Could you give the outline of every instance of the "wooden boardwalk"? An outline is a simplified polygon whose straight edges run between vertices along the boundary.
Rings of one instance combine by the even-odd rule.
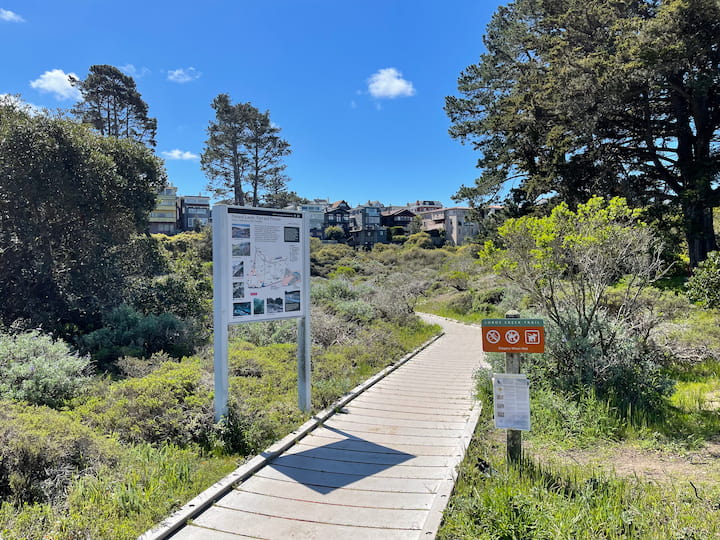
[[[479,406],[473,398],[474,382],[473,373],[482,363],[480,328],[426,316],[444,327],[445,335],[346,404],[342,409],[239,484],[171,537],[178,540],[192,539],[235,540],[242,538],[282,539],[405,539],[434,538],[454,483],[456,466],[462,459],[479,414]]]

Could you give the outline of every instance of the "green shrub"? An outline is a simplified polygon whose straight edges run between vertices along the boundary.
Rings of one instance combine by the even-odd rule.
[[[44,407],[29,407],[0,401],[0,498],[20,503],[27,502],[55,502],[61,498],[73,477],[90,472],[101,464],[115,462],[119,448],[115,442],[97,434],[67,414]]]
[[[338,241],[342,240],[345,236],[345,232],[342,228],[338,226],[333,225],[329,226],[325,229],[323,234],[326,239],[333,241]]]
[[[296,321],[278,320],[276,321],[267,321],[241,324],[232,326],[230,335],[232,339],[239,339],[251,343],[256,346],[265,346],[274,344],[296,342]]]
[[[405,245],[419,248],[424,249],[433,249],[434,247],[431,236],[426,232],[419,232],[406,237]]]
[[[372,304],[369,303],[362,300],[345,300],[336,303],[335,307],[338,314],[349,320],[364,324],[368,323],[376,317],[376,312]]]
[[[311,290],[311,300],[315,303],[320,303],[332,307],[339,301],[357,300],[363,297],[371,296],[372,292],[367,284],[354,285],[350,280],[343,277],[326,280],[317,280],[313,282]]]
[[[35,331],[17,335],[0,334],[0,399],[9,399],[26,401],[33,404],[60,407],[73,398],[89,379],[89,359],[72,352],[66,343]]]
[[[459,291],[464,291],[468,290],[470,277],[469,273],[464,271],[454,270],[449,273],[445,278],[448,284],[449,285]]]
[[[351,321],[344,319],[332,312],[328,307],[321,305],[313,305],[311,308],[311,334],[313,344],[318,345],[324,348],[336,344],[346,343],[351,340],[356,336],[359,326]]]
[[[597,394],[600,399],[609,399],[623,411],[640,406],[649,410],[657,410],[662,407],[664,398],[672,392],[672,382],[661,371],[662,353],[637,337],[620,321],[597,314],[594,322],[587,333],[582,332],[580,324],[570,327],[574,314],[566,313],[564,321],[565,327],[560,329],[552,322],[547,326],[546,351],[544,355],[529,355],[528,370],[536,381],[548,381],[554,389],[583,395],[589,391]],[[613,341],[608,340],[608,336],[614,336]]]
[[[329,273],[328,276],[331,279],[341,277],[351,279],[357,275],[357,271],[354,267],[339,265],[336,269]]]
[[[315,276],[326,276],[338,264],[343,260],[354,256],[354,251],[351,247],[344,244],[323,244],[316,250],[311,251],[311,274]]]
[[[400,244],[401,245],[406,243],[409,237],[403,234],[392,235],[392,242],[396,244]]]
[[[502,301],[505,294],[505,288],[498,287],[476,292],[473,301],[482,304],[490,304],[499,305]]]
[[[471,292],[465,291],[467,292],[462,292],[455,295],[451,298],[447,305],[448,309],[460,315],[464,315],[471,311],[473,306],[473,296]]]
[[[213,418],[212,389],[206,379],[199,359],[194,358],[176,362],[167,362],[143,378],[125,380],[100,387],[86,402],[75,409],[84,422],[107,433],[115,434],[121,441],[129,443],[173,444],[184,446],[193,443],[206,444],[212,430]]]
[[[715,251],[708,254],[708,258],[704,261],[700,263],[686,284],[688,297],[693,301],[700,302],[705,306],[711,308],[720,308],[720,252]]]
[[[413,271],[417,270],[426,274],[432,270],[439,270],[451,255],[447,250],[425,249],[415,245],[411,244],[408,242],[400,252],[401,256],[397,264],[403,272]]]
[[[123,305],[111,311],[104,320],[104,327],[91,333],[81,336],[78,340],[79,346],[85,351],[91,354],[102,367],[110,368],[115,360],[124,356],[130,356],[146,358],[159,351],[163,351],[177,358],[192,354],[198,340],[191,323],[184,321],[169,313],[158,315],[143,315],[127,305]]]

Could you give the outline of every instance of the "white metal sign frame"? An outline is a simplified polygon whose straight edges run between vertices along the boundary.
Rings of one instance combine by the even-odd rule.
[[[300,408],[305,411],[310,410],[310,333],[309,312],[310,292],[309,221],[303,212],[238,206],[216,205],[212,209],[213,231],[214,337],[215,401],[216,421],[227,414],[228,389],[228,328],[229,324],[294,318],[298,318],[298,399]]]

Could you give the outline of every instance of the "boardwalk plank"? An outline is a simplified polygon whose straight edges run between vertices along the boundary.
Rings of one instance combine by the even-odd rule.
[[[454,468],[462,457],[477,416],[474,398],[474,372],[482,363],[480,329],[428,316],[445,327],[446,335],[346,404],[340,414],[335,414],[218,500],[172,537],[181,540],[235,540],[243,538],[341,540],[347,539],[418,540],[435,534],[453,480]]]

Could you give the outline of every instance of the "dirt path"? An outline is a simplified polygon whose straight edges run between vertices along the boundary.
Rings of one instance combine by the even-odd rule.
[[[576,450],[564,450],[552,452],[555,459],[565,462],[589,466],[608,472],[613,472],[621,476],[633,476],[647,480],[662,482],[690,481],[697,485],[720,482],[720,442],[710,442],[701,450],[682,453],[674,453],[662,451],[645,450],[629,444],[613,445],[599,448]],[[535,457],[548,453],[533,449],[533,444],[528,444],[527,448]]]

